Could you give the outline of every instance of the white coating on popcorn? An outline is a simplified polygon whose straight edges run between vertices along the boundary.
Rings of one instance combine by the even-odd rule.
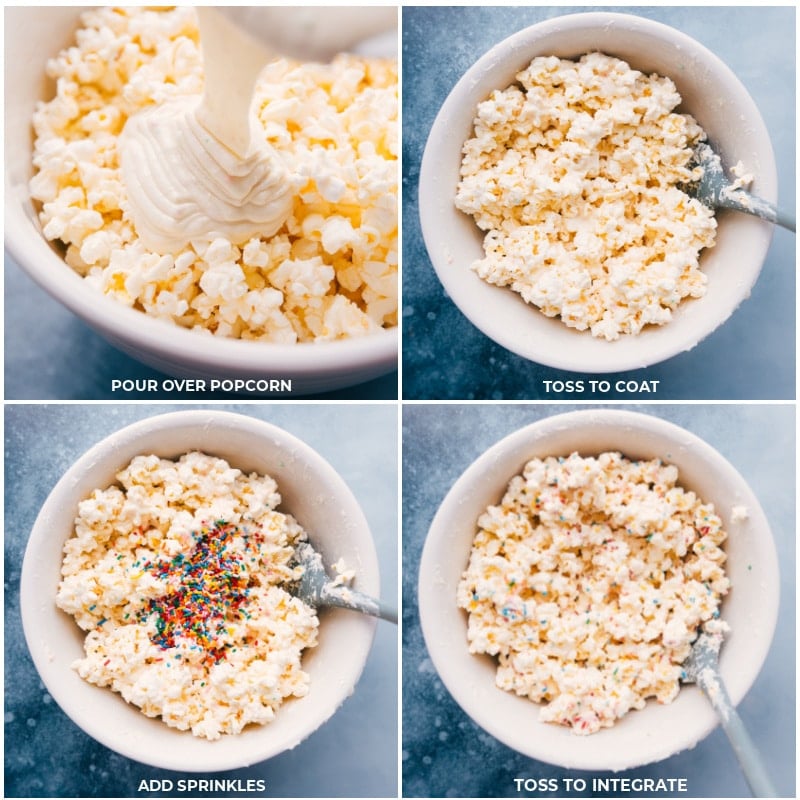
[[[670,78],[642,74],[618,59],[592,52],[577,61],[541,56],[517,75],[517,84],[495,92],[477,107],[473,136],[465,143],[455,206],[474,218],[484,235],[485,257],[471,266],[488,283],[509,287],[550,317],[558,317],[568,326],[611,341],[669,321],[681,300],[704,296],[707,280],[699,265],[700,251],[714,245],[716,226],[713,212],[680,188],[699,177],[690,166],[694,145],[706,136],[692,116],[673,112],[681,99]]]
[[[570,726],[575,734],[589,734],[612,725],[630,710],[643,708],[648,698],[670,703],[679,692],[682,666],[701,625],[710,633],[728,628],[719,618],[719,604],[729,587],[721,544],[727,536],[713,507],[678,485],[678,468],[657,460],[632,462],[618,453],[608,452],[598,456],[534,459],[511,481],[501,502],[481,515],[468,566],[458,586],[458,605],[467,611],[469,651],[497,656],[497,686],[542,704],[540,720]]]
[[[298,577],[292,562],[295,544],[307,537],[293,517],[275,510],[281,500],[274,480],[267,475],[244,474],[224,460],[194,451],[172,462],[154,455],[138,456],[117,475],[118,484],[97,490],[79,504],[74,534],[66,543],[56,605],[71,615],[85,632],[85,655],[73,665],[84,680],[110,688],[149,717],[160,717],[166,724],[211,740],[240,732],[248,723],[269,723],[285,699],[307,695],[310,679],[301,666],[302,651],[317,644],[317,612],[289,593],[284,585]]]
[[[244,157],[234,153],[207,131],[198,121],[198,105],[196,101],[176,100],[139,111],[127,121],[119,140],[120,170],[128,200],[128,210],[138,237],[147,249],[161,253],[181,253],[195,240],[224,238],[236,245],[242,245],[255,237],[268,238],[278,232],[291,211],[293,203],[290,177],[283,162],[266,142],[258,142]]]
[[[75,45],[48,62],[47,74],[57,82],[55,98],[38,106],[33,117],[36,137],[31,195],[41,204],[40,219],[45,237],[63,246],[66,263],[96,289],[130,307],[192,329],[221,336],[285,343],[331,340],[371,333],[397,324],[397,67],[395,61],[343,55],[324,65],[278,59],[266,67],[255,88],[254,109],[266,143],[277,152],[287,168],[294,201],[288,218],[275,234],[234,242],[222,235],[196,241],[176,252],[150,251],[136,234],[120,169],[120,137],[128,118],[170,102],[200,98],[204,83],[195,10],[185,6],[169,10],[96,8],[82,14]]]

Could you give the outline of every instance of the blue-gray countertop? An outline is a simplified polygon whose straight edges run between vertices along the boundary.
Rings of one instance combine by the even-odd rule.
[[[43,687],[25,645],[19,613],[19,582],[22,559],[28,536],[42,503],[65,470],[96,441],[136,420],[173,410],[178,406],[149,404],[93,405],[6,405],[5,419],[5,797],[113,797],[166,796],[137,791],[141,779],[192,777],[252,778],[265,780],[265,790],[249,796],[296,797],[393,797],[397,795],[397,627],[381,620],[366,667],[354,693],[329,721],[296,748],[249,768],[213,775],[184,775],[148,767],[120,756],[89,738],[62,712]],[[366,406],[332,404],[250,405],[213,406],[264,419],[299,437],[329,461],[350,487],[362,507],[374,537],[381,570],[382,596],[394,605],[397,595],[397,408],[383,403]]]
[[[439,678],[427,652],[418,620],[416,587],[419,561],[427,531],[437,508],[454,482],[475,458],[504,436],[542,417],[574,410],[576,406],[477,404],[411,405],[403,408],[403,701],[402,754],[403,788],[405,797],[462,797],[593,796],[576,794],[516,791],[515,778],[591,778],[592,773],[564,770],[520,755],[479,728],[454,701]],[[720,451],[744,477],[764,508],[774,536],[781,568],[781,604],[779,620],[770,654],[756,682],[738,709],[759,750],[780,797],[795,797],[795,410],[793,405],[624,405],[626,409],[657,415],[692,431]],[[695,748],[649,766],[617,773],[616,777],[686,778],[689,797],[746,797],[750,794],[724,733],[718,728]],[[643,796],[637,791],[604,796]],[[655,793],[651,796],[681,796]]]
[[[456,81],[488,48],[520,29],[554,16],[590,10],[611,10],[635,14],[664,22],[695,38],[728,64],[751,93],[770,132],[778,166],[781,206],[795,208],[795,9],[791,7],[530,7],[408,7],[403,10],[403,396],[412,399],[591,399],[593,395],[547,394],[542,381],[582,377],[533,363],[504,350],[474,327],[445,294],[430,263],[420,232],[417,197],[420,160],[433,120]],[[753,294],[724,325],[692,350],[646,369],[604,377],[660,380],[656,399],[794,399],[795,391],[795,236],[778,228]],[[606,400],[624,396],[613,391],[596,399]]]

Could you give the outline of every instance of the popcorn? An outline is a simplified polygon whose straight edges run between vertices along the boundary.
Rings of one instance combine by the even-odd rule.
[[[699,252],[714,245],[716,223],[712,211],[680,189],[697,177],[689,167],[694,145],[706,136],[693,117],[672,112],[681,99],[671,79],[655,75],[645,76],[618,59],[592,52],[576,62],[538,56],[517,77],[518,84],[494,93],[477,107],[473,136],[465,144],[455,206],[473,217],[483,232],[485,257],[471,266],[489,284],[509,287],[550,317],[558,317],[568,326],[611,341],[625,334],[638,334],[646,325],[665,325],[684,298],[704,296],[707,280],[699,265]]]
[[[301,668],[302,651],[317,644],[317,612],[287,592],[283,585],[297,577],[291,563],[295,544],[307,537],[294,518],[275,510],[281,501],[275,481],[267,475],[243,474],[224,460],[193,451],[172,462],[153,455],[138,456],[116,476],[119,483],[97,491],[79,503],[74,536],[66,542],[56,605],[71,615],[86,633],[85,656],[73,665],[83,679],[102,687],[109,687],[150,717],[160,717],[166,724],[208,739],[238,733],[248,724],[269,722],[285,698],[308,693],[309,677]]]
[[[271,240],[253,239],[239,249],[226,241],[196,242],[155,269],[152,257],[137,240],[119,167],[118,138],[128,118],[146,108],[182,98],[199,98],[204,87],[196,18],[192,8],[180,7],[167,10],[97,8],[83,13],[75,44],[48,62],[47,73],[58,84],[55,98],[38,106],[33,118],[36,136],[31,196],[41,203],[40,218],[45,237],[65,244],[65,262],[97,289],[138,310],[216,335],[288,343],[359,336],[397,325],[397,70],[395,62],[341,55],[330,64],[303,64],[281,59],[267,66],[255,88],[254,106],[266,140],[278,150],[291,174],[296,197],[290,218]],[[373,280],[374,262],[383,265],[381,282]]]
[[[711,632],[727,630],[717,607],[729,588],[721,545],[727,536],[713,507],[679,486],[677,468],[657,460],[632,462],[618,453],[608,452],[598,456],[534,459],[511,481],[501,502],[481,515],[468,566],[457,589],[457,604],[469,613],[468,638],[470,653],[486,653],[498,658],[496,685],[542,704],[540,720],[570,726],[574,734],[590,734],[614,724],[631,709],[642,709],[650,696],[665,704],[677,696],[685,660],[701,625]]]

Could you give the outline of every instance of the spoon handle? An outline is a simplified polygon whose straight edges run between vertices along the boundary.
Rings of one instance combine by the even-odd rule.
[[[319,600],[321,604],[354,610],[383,619],[397,625],[398,619],[398,613],[396,609],[391,607],[385,603],[361,592],[344,587],[336,587],[336,591],[329,589],[323,593]]]
[[[796,233],[796,217],[785,210],[778,208],[776,211],[775,223],[782,227]]]
[[[759,217],[794,232],[797,230],[795,216],[784,210],[778,208],[773,204],[740,189],[729,189],[725,188],[719,193],[718,202],[719,206],[736,210]]]
[[[776,791],[761,759],[760,755],[741,718],[731,702],[718,671],[707,668],[700,671],[697,677],[697,682],[708,698],[720,718],[722,727],[730,742],[741,767],[742,771],[754,797],[762,798],[779,796]]]

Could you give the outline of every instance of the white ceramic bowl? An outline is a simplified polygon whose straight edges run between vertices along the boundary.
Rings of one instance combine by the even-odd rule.
[[[754,175],[753,192],[774,203],[777,197],[776,167],[769,135],[753,99],[728,67],[699,43],[666,25],[628,14],[597,12],[565,15],[529,27],[494,46],[464,74],[445,101],[430,131],[421,166],[419,189],[420,217],[424,239],[433,265],[444,288],[466,317],[483,333],[512,352],[539,363],[566,370],[599,373],[641,368],[690,349],[725,321],[749,294],[765,259],[772,234],[772,225],[756,218],[731,212],[718,213],[717,245],[701,254],[701,265],[709,280],[705,298],[681,303],[669,324],[609,342],[575,330],[524,302],[517,293],[484,283],[469,267],[483,256],[482,233],[471,218],[456,209],[453,202],[459,177],[462,144],[471,136],[475,108],[494,89],[504,89],[515,82],[515,75],[539,54],[573,58],[595,50],[623,59],[636,69],[671,77],[684,100],[679,110],[694,115],[728,166],[741,160]]]
[[[398,332],[395,328],[352,340],[295,345],[280,345],[205,336],[130,309],[90,288],[77,274],[65,265],[60,252],[43,238],[37,215],[27,187],[32,174],[32,116],[36,102],[53,96],[53,84],[45,77],[45,61],[71,43],[81,9],[74,7],[41,8],[19,7],[5,9],[5,244],[15,261],[42,287],[121,351],[169,375],[211,378],[266,378],[291,379],[293,395],[315,393],[351,386],[391,372],[397,367]]]
[[[356,586],[374,596],[380,595],[377,558],[367,521],[345,482],[321,456],[295,437],[270,424],[241,415],[223,412],[190,410],[151,417],[123,429],[95,445],[72,466],[53,489],[36,520],[25,554],[21,579],[21,608],[25,635],[33,660],[47,689],[66,714],[89,735],[116,752],[149,765],[186,772],[226,770],[257,763],[293,747],[322,725],[352,692],[364,666],[374,637],[375,619],[342,609],[320,611],[319,645],[303,654],[303,667],[311,676],[308,696],[286,701],[269,725],[248,727],[240,734],[211,742],[147,717],[109,689],[96,687],[81,679],[70,664],[83,655],[83,633],[72,618],[55,606],[64,543],[72,534],[77,504],[95,489],[113,484],[116,473],[136,455],[153,453],[172,459],[195,448],[226,459],[236,468],[270,474],[277,482],[282,499],[280,509],[294,515],[329,565],[341,557],[356,571]]]
[[[469,654],[467,647],[467,615],[456,606],[456,588],[468,561],[478,517],[487,506],[499,502],[509,482],[531,458],[573,453],[592,455],[615,449],[633,459],[660,458],[679,467],[679,484],[714,504],[728,532],[726,570],[733,586],[722,604],[722,618],[731,625],[721,655],[721,671],[733,702],[738,704],[754,681],[768,653],[777,620],[779,575],[775,547],[764,512],[742,477],[716,450],[688,431],[650,415],[614,410],[586,410],[550,417],[515,432],[486,451],[458,479],[438,509],[425,542],[419,573],[419,608],[424,638],[433,662],[446,687],[468,715],[491,735],[529,757],[571,769],[621,770],[660,760],[698,743],[718,723],[710,705],[697,686],[684,686],[673,704],[662,705],[650,700],[644,710],[632,711],[613,727],[586,737],[574,735],[569,729],[538,721],[539,705],[495,686],[496,659]],[[731,521],[731,508],[743,504],[750,511],[747,521]]]

